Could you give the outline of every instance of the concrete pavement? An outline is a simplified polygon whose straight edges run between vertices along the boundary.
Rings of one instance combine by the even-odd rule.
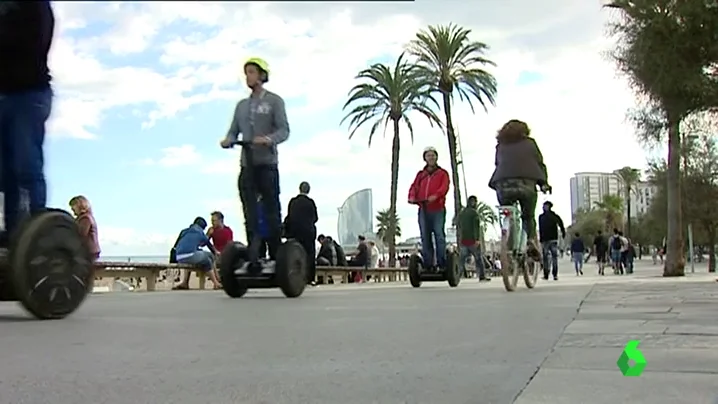
[[[103,294],[94,296],[72,317],[60,322],[32,322],[13,304],[0,304],[0,404],[76,404],[80,402],[123,404],[271,403],[366,404],[422,403],[481,404],[517,402],[522,403],[602,402],[609,389],[613,400],[636,396],[628,391],[668,388],[669,384],[653,375],[677,361],[666,348],[684,341],[683,349],[715,348],[718,337],[684,325],[705,323],[707,312],[694,307],[709,304],[714,294],[703,300],[692,297],[703,288],[718,289],[713,280],[694,287],[692,281],[706,276],[676,281],[652,278],[659,270],[640,265],[634,277],[590,276],[574,277],[564,261],[560,282],[543,282],[534,290],[505,293],[497,278],[489,285],[466,281],[456,290],[442,284],[425,284],[419,291],[402,284],[352,285],[311,289],[301,299],[285,300],[278,291],[253,291],[244,299],[230,300],[221,293],[207,291]],[[638,289],[663,281],[668,290],[642,293],[643,297],[676,293],[685,305],[660,315],[649,328],[636,323],[642,316],[657,315],[638,311],[644,300],[626,300],[623,288]],[[622,347],[631,335],[616,330],[640,331],[649,366],[640,378],[623,378],[614,366]],[[691,379],[699,397],[689,401],[701,404],[708,395],[706,376],[667,375],[681,383]],[[681,369],[706,370],[712,357],[703,362],[685,359]],[[633,311],[620,311],[620,319],[609,302],[626,301]],[[671,329],[706,334],[685,339],[666,332]],[[593,288],[585,308],[593,306],[594,312],[580,312],[576,321],[577,308]],[[575,344],[587,344],[595,350],[577,349]]]

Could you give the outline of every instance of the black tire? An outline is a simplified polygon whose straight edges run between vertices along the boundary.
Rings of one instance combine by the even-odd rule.
[[[297,241],[290,239],[281,245],[277,253],[277,258],[275,270],[275,275],[277,284],[287,298],[295,298],[301,296],[306,286],[306,278],[307,258],[306,253],[302,246]]]
[[[50,209],[45,212],[37,214],[23,221],[11,238],[9,266],[8,271],[17,298],[23,307],[38,319],[63,319],[78,309],[94,286],[94,266],[91,254],[84,243],[74,220],[70,214],[62,210]]]
[[[455,251],[451,251],[447,250],[446,255],[446,268],[444,268],[446,280],[448,281],[449,286],[453,288],[459,286],[461,279],[461,275],[459,267],[459,255]]]
[[[515,291],[517,287],[520,269],[514,258],[513,253],[509,245],[510,237],[510,230],[503,231],[502,229],[501,246],[499,255],[502,268],[501,270],[503,282],[506,290],[510,292]]]
[[[524,281],[528,289],[532,289],[536,286],[539,272],[543,272],[540,264],[527,255],[525,255],[523,261],[523,273]]]
[[[246,262],[248,253],[247,248],[240,243],[235,242],[227,245],[221,253],[220,268],[219,272],[220,278],[224,292],[231,298],[240,298],[244,296],[248,289],[246,284],[238,280],[234,272],[238,268],[239,268]]]
[[[410,284],[415,288],[419,288],[422,283],[421,276],[421,272],[423,264],[421,257],[416,254],[412,254],[409,259],[408,269],[409,275]]]

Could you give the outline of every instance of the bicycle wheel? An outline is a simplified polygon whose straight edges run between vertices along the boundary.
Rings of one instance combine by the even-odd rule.
[[[523,277],[527,288],[531,289],[536,286],[539,272],[541,272],[541,264],[529,257],[525,256],[523,261]]]
[[[515,260],[514,257],[511,240],[511,228],[506,229],[502,229],[500,259],[502,268],[501,272],[504,285],[506,290],[510,292],[515,291],[517,286],[520,269]]]

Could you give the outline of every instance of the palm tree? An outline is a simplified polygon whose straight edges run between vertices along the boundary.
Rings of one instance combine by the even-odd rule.
[[[430,97],[431,88],[421,79],[420,71],[416,65],[406,62],[402,53],[393,68],[383,64],[375,64],[360,72],[355,78],[364,81],[352,88],[349,93],[349,98],[343,107],[344,110],[353,107],[341,121],[349,120],[350,140],[359,128],[370,122],[372,123],[369,133],[368,142],[369,147],[379,127],[383,126],[385,131],[391,122],[393,130],[391,169],[390,215],[396,215],[397,192],[399,169],[400,135],[400,121],[404,121],[409,131],[410,138],[413,142],[413,126],[408,114],[413,111],[419,113],[428,119],[431,125],[441,125],[440,120],[432,108],[431,103],[438,108],[436,101]],[[388,229],[389,267],[395,267],[395,243],[396,229],[392,224]]]
[[[478,201],[477,210],[481,226],[482,238],[488,229],[489,225],[493,226],[497,224],[499,219],[496,211],[493,207],[482,201]],[[483,239],[482,242],[483,245]]]
[[[487,104],[494,105],[497,89],[497,82],[493,75],[482,68],[486,66],[495,66],[495,64],[483,56],[488,49],[486,44],[468,39],[472,31],[453,24],[448,25],[430,26],[416,34],[416,38],[409,43],[407,51],[418,59],[417,63],[425,80],[432,85],[432,94],[441,93],[450,158],[454,196],[454,215],[459,215],[461,208],[461,195],[457,154],[457,136],[454,130],[451,109],[454,93],[458,94],[461,101],[466,101],[474,112],[472,99],[477,100],[487,112]]]
[[[640,170],[626,166],[614,172],[616,173],[624,188],[624,193],[626,212],[626,237],[630,237],[631,229],[631,206],[630,199],[631,193],[636,193],[636,186],[640,180]]]
[[[623,213],[623,201],[622,197],[615,195],[604,195],[601,201],[594,202],[594,207],[602,213],[605,221],[605,228],[608,232],[613,228],[621,228]]]
[[[390,245],[389,233],[389,229],[393,227],[395,229],[394,234],[395,238],[401,237],[400,218],[396,214],[392,214],[388,208],[377,212],[376,219],[378,224],[377,225],[376,237],[385,245]]]

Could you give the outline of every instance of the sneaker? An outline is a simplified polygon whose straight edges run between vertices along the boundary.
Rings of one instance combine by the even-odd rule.
[[[554,276],[553,279],[554,281],[558,281],[558,276]]]
[[[480,277],[479,280],[479,282],[490,282],[491,280],[491,278],[485,277]]]
[[[582,277],[584,275],[581,269],[579,272]]]
[[[317,285],[317,282],[315,281],[312,281],[308,282],[308,285],[314,287],[318,286]]]

